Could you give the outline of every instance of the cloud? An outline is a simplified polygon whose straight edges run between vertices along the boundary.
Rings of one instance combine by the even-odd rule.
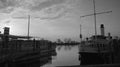
[[[8,24],[12,21],[10,20],[5,21],[6,24]]]
[[[47,0],[49,1],[41,2],[39,3],[35,2],[36,5],[32,6],[30,9],[33,11],[39,11],[43,9],[47,8],[51,6],[60,4],[65,3],[65,0]]]
[[[0,13],[1,12],[2,13],[7,13],[8,14],[14,11],[14,8],[10,7],[9,7],[5,9],[1,9]]]
[[[8,19],[3,20],[2,19],[1,24],[8,24],[12,21],[11,20],[9,17]]]
[[[11,13],[11,12],[15,10],[13,9],[20,7],[27,10],[27,9],[31,11],[39,11],[45,8],[47,8],[54,5],[60,4],[65,2],[67,0],[0,0],[0,12],[7,13]]]
[[[61,17],[66,15],[67,11],[65,11],[61,13],[56,16],[50,17],[52,16],[44,17],[39,18],[43,20],[45,19],[50,20],[61,18]]]
[[[26,11],[30,11],[32,13],[39,12],[43,11],[44,13],[44,17],[41,16],[42,21],[44,19],[49,19],[50,20],[59,18],[65,15],[65,13],[69,12],[67,10],[67,5],[62,5],[66,2],[68,1],[66,0],[0,0],[0,13],[5,13],[10,14],[11,13],[13,15],[15,11],[20,12],[17,10],[22,9],[25,11],[26,9]]]
[[[44,13],[49,14],[57,14],[55,13],[61,12],[67,9],[66,5],[60,4],[62,5],[58,5],[52,6],[46,9],[44,9]]]
[[[10,27],[10,25],[11,19],[4,19],[6,20],[2,20],[0,24],[1,25],[1,29],[0,30],[2,30],[2,28],[7,27],[5,26]]]
[[[48,8],[44,10],[44,15],[48,15],[46,17],[44,16],[40,19],[47,19],[52,20],[53,19],[57,19],[61,17],[67,15],[65,14],[69,12],[69,8],[68,8],[64,5],[59,5],[55,6]]]
[[[13,9],[16,8],[18,5],[17,1],[15,0],[0,0],[0,12],[3,13],[10,13],[15,10]]]

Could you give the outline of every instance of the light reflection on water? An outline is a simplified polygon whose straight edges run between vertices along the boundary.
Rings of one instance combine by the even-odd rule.
[[[57,52],[57,56],[53,56],[52,58],[52,62],[41,67],[48,67],[61,66],[65,66],[76,65],[80,65],[79,56],[78,51],[79,53],[78,48],[78,46],[57,46],[56,51]]]

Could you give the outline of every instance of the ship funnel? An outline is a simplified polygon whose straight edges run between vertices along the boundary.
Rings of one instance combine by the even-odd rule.
[[[100,27],[101,31],[101,35],[104,36],[105,34],[104,29],[104,25],[102,23]]]

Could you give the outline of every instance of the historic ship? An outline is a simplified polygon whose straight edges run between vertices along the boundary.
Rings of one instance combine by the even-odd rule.
[[[112,51],[113,51],[111,45],[112,47],[111,40],[112,40],[110,34],[110,32],[108,36],[105,36],[104,32],[105,34],[104,30],[104,26],[102,23],[100,28],[101,30],[101,35],[93,35],[92,37],[88,38],[87,37],[85,41],[81,41],[80,45],[79,46],[79,50],[80,56],[81,64],[93,64],[106,63],[110,63],[110,60],[112,59],[110,59]]]

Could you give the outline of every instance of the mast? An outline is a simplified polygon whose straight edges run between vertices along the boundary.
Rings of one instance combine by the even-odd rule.
[[[28,33],[27,37],[28,35],[28,39],[29,41],[29,37],[30,25],[30,15],[28,15]]]
[[[83,18],[89,16],[94,16],[94,21],[95,33],[95,38],[96,40],[97,30],[96,23],[97,19],[96,21],[96,15],[108,13],[113,12],[111,11],[104,12],[96,13],[96,9],[95,0],[93,0],[94,12],[95,13],[91,14],[80,16],[80,18]],[[99,45],[97,45],[98,49],[98,53],[100,53],[100,49]],[[81,34],[80,33],[80,35],[81,35]],[[95,43],[96,45],[96,42]]]
[[[95,30],[95,37],[97,35],[97,31],[96,24],[96,11],[95,0],[93,0],[94,12],[94,18]]]
[[[93,0],[94,12],[93,14],[89,14],[81,16],[79,17],[82,18],[90,16],[94,16],[94,22],[95,34],[96,37],[97,33],[97,29],[96,24],[97,26],[96,22],[97,22],[96,16],[100,14],[104,14],[112,12],[112,11],[100,12],[97,13],[96,11],[96,7],[95,2],[96,4],[95,0]]]
[[[27,17],[15,17],[12,18],[19,19],[26,19],[27,18],[28,21],[26,22],[28,22],[27,27],[28,27],[27,32],[27,34],[26,34],[28,41],[30,38],[30,25],[31,15],[27,15]],[[36,18],[42,18],[40,17],[33,17]]]

